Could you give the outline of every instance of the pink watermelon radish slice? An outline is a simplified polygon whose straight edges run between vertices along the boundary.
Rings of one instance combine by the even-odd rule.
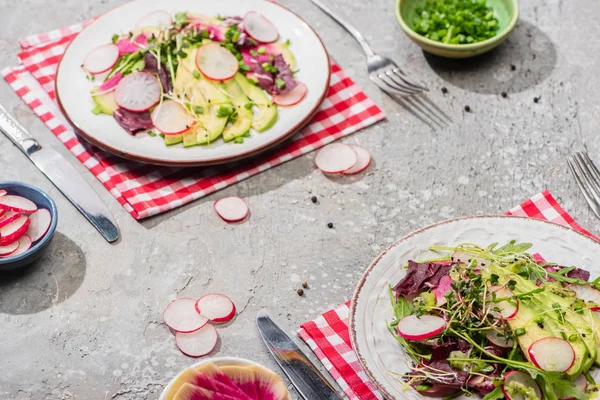
[[[34,213],[37,209],[36,204],[29,200],[23,197],[14,195],[6,195],[1,197],[0,198],[0,208],[7,210],[13,211],[18,213],[29,214]]]
[[[198,314],[195,308],[196,300],[188,298],[181,298],[173,301],[167,306],[163,313],[163,319],[166,325],[177,332],[187,333],[196,331],[204,327],[209,322],[208,318]]]
[[[216,212],[221,218],[227,222],[238,222],[244,219],[249,214],[249,209],[247,205],[244,200],[238,197],[232,196],[217,200],[214,204],[214,208]]]
[[[347,170],[342,173],[345,175],[352,175],[357,174],[365,170],[371,163],[371,156],[367,150],[361,146],[355,145],[348,145],[356,152],[357,156],[357,161],[354,166]]]
[[[441,278],[439,283],[437,287],[435,288],[434,292],[437,306],[441,306],[447,302],[445,295],[449,290],[453,290],[451,285],[455,282],[449,275],[446,275]]]
[[[188,112],[184,106],[177,102],[172,100],[167,100],[160,103],[153,111],[151,116],[154,127],[166,135],[175,135],[180,134],[188,130],[195,125],[196,120],[190,116]]]
[[[251,11],[244,16],[243,25],[247,34],[257,41],[263,43],[269,43],[274,42],[279,38],[279,33],[276,27],[264,16],[253,11]]]
[[[358,157],[353,148],[345,144],[339,143],[333,143],[322,148],[317,154],[315,158],[315,163],[318,169],[327,174],[340,174],[350,169],[357,163]]]
[[[203,296],[197,301],[195,306],[198,313],[208,318],[213,322],[222,323],[230,321],[235,315],[236,309],[234,304],[228,297],[221,294],[212,293]]]
[[[230,385],[222,382],[218,380],[212,375],[207,374],[197,371],[193,371],[194,375],[191,377],[190,381],[193,385],[216,392],[221,393],[225,395],[233,397],[240,400],[253,400],[245,394],[240,388],[231,381]],[[225,376],[227,375],[220,373]]]
[[[239,398],[234,397],[221,393],[196,386],[190,383],[184,383],[178,391],[174,396],[174,400],[239,400]]]
[[[98,91],[96,94],[102,94],[110,92],[110,91],[115,90],[118,84],[123,78],[123,74],[120,72],[118,72],[110,78],[106,80],[103,84],[99,86]]]
[[[16,241],[12,243],[5,246],[0,246],[0,257],[6,257],[11,256],[18,250],[19,246],[19,241]]]
[[[91,50],[86,56],[83,63],[83,68],[91,74],[101,74],[111,69],[117,62],[119,55],[119,48],[114,44],[106,44]]]
[[[256,366],[238,367],[240,366],[225,366],[220,368],[246,395],[253,399],[288,400],[288,393],[286,385],[279,376],[262,367]]]
[[[147,36],[144,34],[140,34],[131,39],[128,37],[124,37],[118,40],[116,44],[119,50],[120,55],[130,53],[134,53],[142,48],[147,47]]]
[[[190,333],[177,332],[175,336],[176,344],[180,351],[185,355],[192,357],[201,357],[210,353],[215,347],[218,341],[218,334],[215,328],[210,324],[205,324],[202,328]]]
[[[26,234],[30,237],[33,242],[36,242],[42,238],[48,231],[52,220],[51,215],[49,211],[45,209],[38,209],[37,211],[30,215],[30,224]]]
[[[223,47],[219,44],[214,42],[203,44],[198,50],[196,56],[196,65],[201,72],[209,79],[217,81],[224,81],[230,79],[237,73],[239,66],[238,60],[236,58],[231,52]]]
[[[308,92],[307,86],[303,82],[298,82],[298,84],[291,90],[283,94],[277,94],[272,97],[274,103],[280,106],[292,106],[297,104],[301,102],[305,97]]]
[[[144,112],[148,110],[159,102],[162,93],[161,86],[157,78],[152,74],[145,72],[134,72],[124,77],[117,85],[115,91],[115,99],[120,108],[133,112]]]
[[[30,223],[29,217],[23,216],[15,220],[9,224],[4,226],[0,230],[0,246],[6,246],[13,243],[17,241],[24,235],[27,230]]]
[[[135,28],[156,27],[167,26],[172,24],[171,14],[166,11],[162,10],[156,10],[144,16],[136,23]]]
[[[26,252],[30,249],[32,245],[32,241],[30,237],[26,235],[24,235],[16,242],[18,245],[18,247],[16,251],[10,255],[10,257],[14,257],[22,254]]]

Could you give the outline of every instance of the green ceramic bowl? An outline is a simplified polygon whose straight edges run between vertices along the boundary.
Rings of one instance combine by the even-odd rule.
[[[425,2],[425,0],[396,0],[396,16],[401,28],[409,37],[414,42],[428,52],[439,56],[451,58],[466,58],[476,56],[489,51],[496,47],[504,41],[512,31],[516,25],[519,15],[519,9],[518,0],[487,0],[487,4],[492,7],[499,22],[499,27],[497,35],[491,38],[481,42],[469,44],[447,44],[431,40],[415,32],[412,28],[416,14],[415,9]]]

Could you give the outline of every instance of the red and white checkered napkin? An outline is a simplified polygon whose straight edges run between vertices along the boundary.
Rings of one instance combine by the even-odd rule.
[[[300,132],[281,146],[249,161],[241,163],[209,168],[177,168],[159,167],[128,161],[105,152],[79,139],[58,109],[55,100],[55,75],[58,64],[67,46],[89,21],[46,33],[28,37],[20,41],[22,51],[18,56],[22,64],[2,71],[3,76],[16,92],[70,151],[94,174],[134,218],[141,219],[175,208],[314,150],[385,118],[383,113],[334,62],[331,66],[332,70],[330,89],[327,96],[311,122]]]
[[[359,364],[356,356],[351,346],[348,325],[350,301],[323,314],[316,319],[302,324],[298,332],[300,336],[309,346],[351,400],[358,399],[362,400],[383,399],[383,397],[369,380]],[[505,213],[509,215],[522,216],[546,220],[565,226],[568,226],[600,241],[600,238],[594,236],[577,224],[569,214],[562,208],[548,191],[544,191]]]

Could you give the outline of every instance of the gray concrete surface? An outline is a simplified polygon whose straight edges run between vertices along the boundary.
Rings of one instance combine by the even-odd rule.
[[[302,322],[348,299],[365,266],[389,243],[418,227],[451,217],[483,213],[501,213],[544,188],[550,189],[581,224],[599,234],[600,228],[568,172],[564,155],[587,144],[592,155],[600,163],[600,142],[597,138],[600,116],[599,65],[600,7],[596,1],[529,0],[522,2],[522,16],[517,29],[500,49],[480,59],[454,63],[424,55],[400,30],[393,15],[393,0],[356,1],[331,0],[356,25],[379,51],[392,57],[433,89],[428,97],[455,120],[449,128],[433,130],[369,83],[359,46],[340,28],[307,0],[281,2],[309,21],[323,38],[331,55],[387,114],[388,120],[344,140],[370,149],[375,161],[367,173],[353,178],[330,179],[314,169],[312,153],[182,208],[140,223],[133,220],[106,190],[64,148],[60,149],[100,194],[121,225],[123,240],[110,246],[8,140],[0,136],[0,179],[16,179],[37,185],[57,199],[60,215],[57,235],[47,256],[31,269],[19,275],[0,275],[0,399],[156,399],[166,381],[193,361],[179,353],[167,328],[161,322],[161,312],[170,299],[215,291],[231,295],[240,310],[236,322],[219,329],[221,340],[215,355],[247,357],[274,367],[254,328],[254,316],[258,309],[267,308],[290,333]],[[80,21],[119,5],[120,0],[85,1],[65,0],[0,0],[0,67],[16,64],[17,38]],[[45,144],[60,145],[3,81],[0,85],[0,101]],[[216,198],[233,194],[247,199],[253,215],[242,225],[226,225],[214,213],[212,203]],[[311,284],[303,299],[294,292],[305,279]],[[318,204],[311,203],[310,195],[318,195]],[[443,96],[440,87],[447,86],[449,93]],[[473,112],[462,111],[469,104]]]

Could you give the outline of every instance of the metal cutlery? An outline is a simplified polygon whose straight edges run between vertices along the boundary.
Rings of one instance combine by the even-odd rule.
[[[6,135],[66,197],[92,224],[109,243],[117,240],[119,236],[119,230],[116,222],[108,209],[94,190],[79,174],[66,159],[50,146],[41,146],[29,132],[14,119],[14,117],[0,104],[0,131]]]
[[[598,218],[600,218],[600,172],[588,155],[586,151],[582,152],[577,152],[567,157],[567,162],[579,188],[591,209]]]

